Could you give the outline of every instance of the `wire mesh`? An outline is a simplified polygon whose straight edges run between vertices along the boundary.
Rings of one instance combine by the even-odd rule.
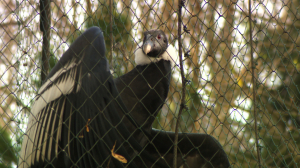
[[[155,1],[126,1],[113,0],[110,6],[109,1],[100,0],[96,1],[54,0],[49,1],[51,17],[43,21],[50,23],[48,40],[50,48],[45,51],[43,46],[45,29],[41,31],[42,25],[40,7],[42,3],[31,0],[19,1],[2,0],[0,4],[1,13],[0,18],[0,49],[1,53],[0,64],[0,167],[16,167],[18,163],[19,153],[33,102],[44,78],[42,74],[48,74],[63,54],[80,34],[90,27],[97,26],[103,30],[106,44],[106,56],[110,62],[113,76],[118,77],[128,72],[136,66],[134,59],[134,53],[137,46],[142,40],[142,31],[159,28],[167,34],[170,43],[178,50],[179,37],[181,37],[183,56],[182,64],[184,69],[184,86],[181,80],[179,61],[173,70],[168,97],[152,126],[158,130],[175,131],[176,120],[180,117],[179,132],[196,133],[204,133],[212,136],[218,140],[224,149],[232,167],[300,167],[300,120],[299,109],[300,91],[297,84],[300,80],[299,39],[299,1],[250,1],[252,9],[249,9],[249,1],[206,1],[188,0],[183,2],[181,18],[181,34],[178,33],[178,1],[169,0]],[[183,85],[186,90],[185,104],[181,104]],[[178,116],[179,110],[184,106],[182,114]],[[43,57],[43,51],[47,56]]]

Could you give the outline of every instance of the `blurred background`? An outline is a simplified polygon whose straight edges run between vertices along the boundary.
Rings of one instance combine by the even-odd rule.
[[[232,167],[256,167],[260,164],[264,167],[300,167],[300,85],[300,72],[300,59],[299,55],[300,43],[299,31],[300,27],[300,0],[283,0],[251,1],[251,19],[252,29],[250,29],[249,10],[249,1],[224,0],[212,1],[186,0],[182,10],[182,25],[183,59],[187,93],[186,97],[187,107],[182,113],[179,128],[180,132],[205,133],[213,136],[220,142],[228,156]],[[0,5],[1,14],[0,19],[0,167],[16,167],[23,136],[25,131],[31,106],[38,90],[45,77],[74,40],[89,27],[98,26],[103,30],[106,42],[106,53],[115,77],[119,76],[129,71],[135,66],[134,59],[134,53],[137,46],[142,40],[142,31],[159,28],[167,34],[170,43],[178,50],[178,1],[170,0],[146,1],[130,0],[43,0],[39,2],[32,0],[1,0]],[[168,98],[152,127],[174,132],[180,104],[182,86],[178,60],[178,66],[173,69],[173,77]]]

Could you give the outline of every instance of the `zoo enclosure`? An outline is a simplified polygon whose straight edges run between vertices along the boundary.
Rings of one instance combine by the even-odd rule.
[[[3,12],[0,18],[1,27],[0,32],[0,108],[0,146],[0,166],[9,167],[17,164],[17,158],[30,109],[36,93],[46,75],[55,64],[62,54],[81,32],[92,26],[98,26],[102,28],[106,38],[107,54],[116,77],[126,73],[135,66],[134,59],[134,51],[137,45],[141,40],[141,35],[144,30],[159,28],[168,34],[170,43],[178,49],[182,47],[184,78],[182,83],[180,66],[174,69],[168,98],[154,125],[155,128],[174,132],[182,101],[182,88],[186,89],[185,107],[180,116],[179,132],[207,133],[218,139],[228,156],[233,167],[299,167],[300,159],[300,121],[299,106],[300,94],[298,85],[300,81],[299,46],[300,42],[299,33],[300,24],[299,19],[299,2],[294,0],[290,1],[279,1],[275,0],[265,1],[200,1],[194,0],[185,1],[180,15],[178,1],[167,0],[157,1],[89,1],[57,0],[36,2],[32,0],[18,1],[5,0],[0,2],[0,7]],[[179,15],[182,20],[181,27],[177,27]],[[182,46],[178,45],[181,37]]]

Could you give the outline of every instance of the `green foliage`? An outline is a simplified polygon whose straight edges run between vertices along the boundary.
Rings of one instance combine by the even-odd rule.
[[[55,66],[58,61],[58,60],[52,52],[51,53],[49,60],[49,73],[51,71],[54,66]]]
[[[101,4],[97,10],[90,16],[88,18],[86,24],[87,28],[94,26],[96,26],[100,27],[103,31],[106,44],[106,49],[107,53],[110,53],[110,46],[111,40],[113,40],[113,44],[120,43],[125,44],[129,42],[130,44],[130,26],[132,25],[131,21],[129,17],[126,13],[119,13],[114,7],[113,11],[111,12],[109,11],[109,6],[105,4]],[[112,27],[113,39],[110,38],[110,32],[111,34],[110,27],[110,16],[112,12],[112,15],[112,19],[113,23]]]
[[[13,145],[12,144],[12,140],[11,140],[9,132],[7,130],[0,128],[0,168],[5,168],[12,167],[12,163],[17,164],[17,159],[16,152]]]

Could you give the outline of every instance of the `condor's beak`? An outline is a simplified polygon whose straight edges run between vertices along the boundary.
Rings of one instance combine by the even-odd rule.
[[[143,47],[143,51],[144,51],[146,55],[152,50],[153,46],[153,42],[151,40],[147,40],[144,44]]]
[[[151,45],[149,44],[145,45],[144,46],[144,50],[145,54],[148,54],[151,50]]]

